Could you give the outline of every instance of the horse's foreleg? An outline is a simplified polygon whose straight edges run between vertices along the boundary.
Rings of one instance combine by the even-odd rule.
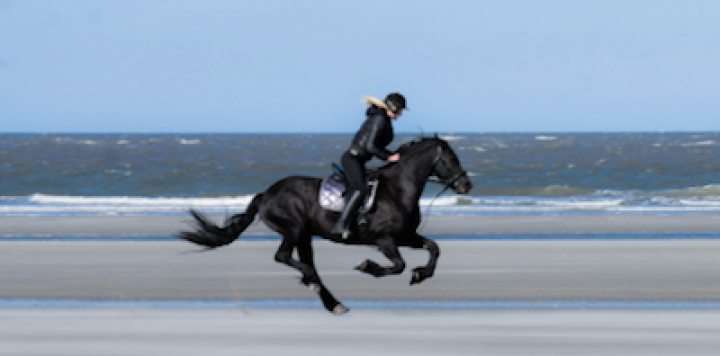
[[[380,277],[390,275],[399,274],[403,272],[405,268],[405,263],[400,254],[396,244],[392,238],[385,238],[378,240],[377,245],[379,249],[393,264],[391,267],[384,267],[369,259],[359,265],[354,269],[367,273],[376,277]]]
[[[421,282],[428,278],[432,277],[436,268],[437,262],[440,255],[440,249],[436,242],[420,235],[416,235],[416,238],[412,239],[412,242],[406,246],[413,248],[424,249],[428,251],[430,256],[427,265],[423,267],[418,267],[413,270],[412,278],[410,282],[410,286]]]
[[[316,269],[314,262],[314,256],[311,243],[313,237],[309,236],[305,236],[298,245],[298,254],[301,262],[311,267],[317,279],[317,284],[312,285],[302,282],[307,285],[313,290],[318,293],[326,309],[335,314],[343,314],[349,311],[349,308],[345,307],[342,303],[337,300],[321,281]]]

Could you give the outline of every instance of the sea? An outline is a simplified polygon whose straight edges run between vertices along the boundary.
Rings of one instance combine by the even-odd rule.
[[[351,134],[264,134],[114,133],[92,134],[42,133],[0,133],[0,216],[178,215],[194,208],[210,214],[224,214],[242,212],[254,196],[278,180],[291,175],[325,177],[331,173],[331,162],[338,162],[352,138]],[[455,151],[474,184],[474,188],[467,196],[446,192],[438,197],[441,186],[429,182],[421,200],[422,213],[480,215],[503,214],[663,214],[720,213],[720,132],[586,133],[551,133],[440,133]],[[420,137],[416,134],[398,134],[391,148]],[[385,162],[373,161],[368,166],[376,169]]]

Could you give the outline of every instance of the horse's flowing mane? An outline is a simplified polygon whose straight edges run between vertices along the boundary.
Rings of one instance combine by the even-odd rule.
[[[440,142],[446,142],[439,137],[439,136],[436,135],[432,136],[423,136],[413,140],[404,143],[399,146],[396,152],[400,154],[402,158],[414,155],[420,152],[423,152],[427,145]],[[384,171],[388,169],[392,168],[398,165],[396,162],[391,162],[379,168],[380,171]]]
[[[437,136],[425,137],[421,137],[417,139],[409,141],[403,144],[398,148],[397,152],[401,154],[412,154],[415,150],[419,149],[429,142],[438,143],[444,141],[436,135]]]

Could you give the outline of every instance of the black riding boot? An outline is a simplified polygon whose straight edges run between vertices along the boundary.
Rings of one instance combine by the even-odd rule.
[[[331,233],[335,235],[342,235],[342,239],[347,239],[351,234],[350,227],[351,223],[362,203],[363,202],[361,198],[362,194],[358,191],[354,191],[350,197],[347,201],[339,219],[336,223]]]

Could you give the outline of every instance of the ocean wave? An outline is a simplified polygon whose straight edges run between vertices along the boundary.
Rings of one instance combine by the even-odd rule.
[[[233,205],[248,205],[254,196],[254,195],[241,196],[237,197],[201,197],[185,198],[163,197],[140,197],[118,196],[98,197],[76,196],[58,196],[39,194],[34,194],[27,199],[32,203],[45,204],[82,205],[102,205],[125,206],[200,206]]]
[[[155,134],[5,134],[0,142],[0,153],[7,152],[0,163],[4,195],[28,196],[36,192],[64,196],[142,195],[153,196],[222,196],[255,194],[283,177],[294,175],[324,177],[330,173],[328,162],[337,161],[351,138],[348,134],[204,134],[182,133]],[[472,194],[478,196],[514,196],[571,198],[601,196],[625,199],[623,206],[675,204],[711,204],[720,191],[714,184],[720,185],[720,133],[575,133],[530,132],[526,133],[439,133],[448,140],[475,184]],[[398,133],[396,143],[416,139],[418,135]],[[427,195],[440,190],[433,186],[427,189]],[[607,194],[601,193],[599,188],[616,190]]]
[[[200,140],[194,139],[180,139],[179,142],[183,145],[193,145],[200,144],[201,142]]]
[[[578,213],[615,213],[619,214],[648,213],[670,214],[679,213],[720,213],[720,199],[707,199],[703,197],[695,197],[680,199],[656,196],[637,196],[628,194],[622,197],[594,196],[572,197],[519,197],[515,196],[483,197],[449,196],[435,199],[431,198],[421,198],[421,207],[424,213],[439,214],[555,214]]]
[[[466,150],[478,152],[486,152],[487,150],[482,147],[478,146],[474,146],[476,147],[459,147],[458,149],[462,151],[466,151]]]
[[[536,187],[499,188],[494,189],[478,188],[475,190],[486,196],[542,196],[561,197],[584,196],[588,196],[596,194],[597,190],[581,188],[564,185],[548,185],[550,186]]]
[[[658,192],[597,190],[578,195],[569,194],[580,190],[560,186],[548,187],[538,190],[550,194],[540,195],[465,195],[447,194],[437,197],[425,196],[420,199],[420,210],[425,214],[556,214],[579,213],[659,213],[663,214],[705,212],[720,213],[720,184],[701,187]],[[148,197],[126,196],[61,196],[41,194],[34,194],[30,196],[8,196],[0,197],[0,215],[7,216],[98,215],[166,215],[185,214],[191,207],[208,213],[224,214],[243,212],[253,199],[254,195],[211,197]]]
[[[561,198],[553,198],[521,197],[509,196],[487,197],[448,196],[439,198],[421,198],[421,205],[426,207],[433,206],[439,206],[444,207],[457,206],[475,209],[479,208],[487,210],[490,209],[496,209],[507,210],[507,208],[515,208],[524,209],[530,207],[542,207],[552,209],[598,210],[596,209],[610,208],[622,206],[624,199],[608,199],[596,197],[587,197],[571,199]]]
[[[682,146],[686,147],[701,146],[711,146],[716,144],[716,142],[712,140],[708,140],[704,141],[694,142],[683,143]]]
[[[668,190],[657,194],[661,195],[673,197],[712,197],[714,196],[720,198],[720,185],[716,184],[704,185],[706,186],[684,188],[682,189]]]
[[[255,195],[231,197],[195,197],[189,198],[155,197],[108,196],[102,197],[74,196],[58,196],[37,194],[27,197],[0,197],[0,215],[11,216],[76,215],[156,215],[185,213],[191,208],[199,209],[209,213],[219,213],[244,211]]]
[[[440,136],[443,140],[450,141],[456,141],[466,139],[464,138],[466,137],[462,136],[446,135],[442,135]]]
[[[534,193],[534,195],[560,196],[573,196],[587,194],[591,192],[591,190],[580,188],[573,187],[565,185],[550,185],[552,186],[542,187],[537,189]]]

